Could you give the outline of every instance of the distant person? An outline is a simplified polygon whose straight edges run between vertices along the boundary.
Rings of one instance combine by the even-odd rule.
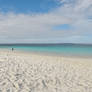
[[[14,51],[14,48],[12,48],[12,51]]]

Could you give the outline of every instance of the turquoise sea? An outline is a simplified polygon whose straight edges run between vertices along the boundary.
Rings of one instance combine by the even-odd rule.
[[[43,53],[48,53],[53,54],[64,55],[69,56],[69,55],[73,56],[71,55],[80,56],[92,56],[92,45],[87,45],[73,44],[19,44],[21,45],[17,44],[7,44],[3,45],[0,45],[0,48],[3,49],[10,49],[10,51],[12,47],[13,48],[16,50],[25,51],[31,52],[35,52],[36,54],[36,52]]]

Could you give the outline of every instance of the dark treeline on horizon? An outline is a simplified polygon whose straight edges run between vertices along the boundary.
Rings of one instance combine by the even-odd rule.
[[[0,44],[0,46],[60,46],[58,45],[62,46],[64,45],[65,46],[73,46],[71,45],[75,46],[73,45],[78,46],[92,46],[92,44],[88,44],[80,43],[8,43],[6,44]]]

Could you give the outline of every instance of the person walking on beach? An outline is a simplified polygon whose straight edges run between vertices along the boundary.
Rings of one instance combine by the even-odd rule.
[[[14,51],[14,48],[12,48],[12,51]]]

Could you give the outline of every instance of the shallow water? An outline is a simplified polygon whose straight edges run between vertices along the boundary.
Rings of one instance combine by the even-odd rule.
[[[56,54],[60,55],[64,55],[69,56],[70,55],[71,56],[75,55],[73,56],[92,56],[92,45],[67,45],[61,44],[63,45],[6,45],[0,46],[1,49],[9,49],[14,48],[16,50],[26,51],[31,52],[37,52],[40,53],[38,52],[45,53]]]

